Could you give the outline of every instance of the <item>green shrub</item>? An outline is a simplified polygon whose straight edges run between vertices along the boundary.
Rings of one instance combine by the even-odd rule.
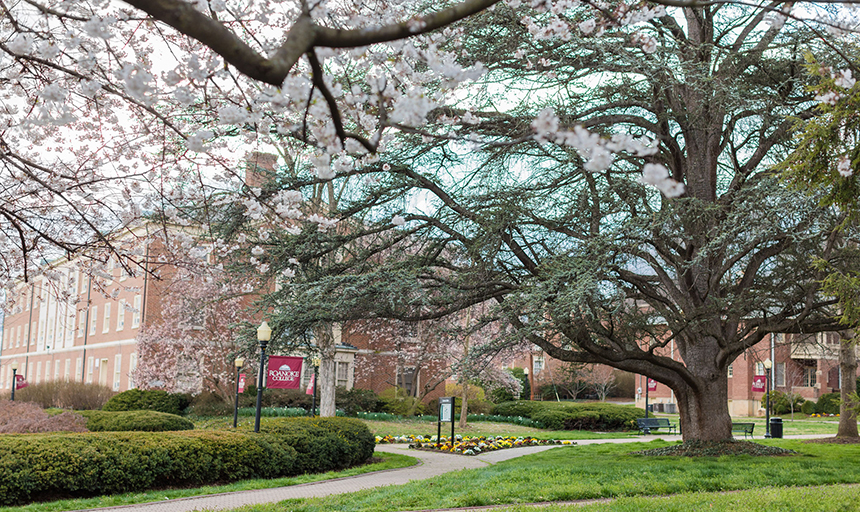
[[[232,415],[234,406],[232,401],[228,402],[219,394],[206,391],[192,397],[191,402],[186,413],[198,416],[225,416]]]
[[[295,451],[275,436],[241,432],[218,431],[160,433],[136,432],[106,432],[75,434],[26,435],[0,437],[0,503],[8,505],[59,497],[83,497],[134,491],[166,486],[184,486],[252,478],[269,478],[295,474]]]
[[[138,411],[81,411],[77,412],[87,419],[86,428],[92,432],[127,431],[138,431],[155,432],[189,430],[194,429],[194,425],[191,421],[176,415],[156,411],[140,410]]]
[[[516,416],[531,417],[533,412],[541,408],[542,402],[523,400],[519,400],[517,401],[503,402],[494,406],[492,414],[502,416]]]
[[[814,401],[808,400],[810,401],[805,401],[801,406],[801,411],[803,414],[810,415],[814,413],[816,408],[816,404]]]
[[[794,411],[794,412],[801,411],[801,406],[806,400],[797,393],[787,394],[777,390],[772,390],[770,393],[770,400],[771,410],[773,414],[788,414]],[[767,401],[767,393],[762,397],[761,404],[762,408],[766,407]],[[794,402],[792,410],[792,400]]]
[[[16,401],[36,403],[44,409],[52,408],[80,410],[90,410],[101,409],[110,398],[117,394],[106,386],[95,384],[86,384],[78,382],[57,380],[31,384],[24,388],[16,391]]]
[[[377,412],[379,408],[379,397],[373,390],[353,388],[348,390],[339,386],[336,390],[336,408],[344,411],[347,415],[352,416],[359,412]]]
[[[635,419],[644,416],[644,410],[633,407],[600,402],[590,403],[520,401],[515,401],[496,405],[493,411],[495,415],[526,417],[543,424],[547,428],[555,430],[595,430],[606,431],[629,430],[635,423]]]
[[[190,402],[190,397],[185,394],[169,393],[162,390],[152,390],[133,389],[120,393],[111,398],[104,406],[101,410],[111,411],[152,410],[172,414],[181,415],[188,406]]]
[[[262,432],[273,434],[284,443],[296,450],[296,468],[299,473],[311,473],[343,468],[366,461],[372,456],[375,445],[375,438],[365,424],[359,420],[347,418],[281,418],[267,422],[261,429]]]
[[[410,415],[423,415],[426,411],[426,406],[415,397],[407,396],[404,389],[392,387],[379,394],[382,412],[403,416]]]
[[[822,414],[839,414],[840,410],[840,393],[828,393],[820,396],[815,408],[815,413]]]

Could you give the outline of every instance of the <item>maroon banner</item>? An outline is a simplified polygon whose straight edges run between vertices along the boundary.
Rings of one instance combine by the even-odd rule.
[[[16,379],[15,388],[16,390],[28,387],[28,384],[23,375],[15,375],[15,381]]]
[[[315,394],[314,393],[315,378],[315,374],[311,374],[308,385],[306,389],[306,394],[311,395]]]
[[[653,379],[649,378],[647,382],[648,390],[649,391],[656,391],[657,389],[657,381]]]
[[[754,392],[765,392],[766,388],[766,376],[762,375],[758,375],[753,378],[751,390]]]
[[[267,388],[278,389],[299,389],[303,358],[299,357],[273,356],[268,356]]]
[[[246,378],[246,374],[239,374],[238,389],[238,393],[244,393],[245,389]]]

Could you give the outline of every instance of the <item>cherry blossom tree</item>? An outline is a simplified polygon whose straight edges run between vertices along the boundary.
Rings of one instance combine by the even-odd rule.
[[[236,370],[234,364],[235,357],[244,357],[252,368],[255,350],[248,350],[245,341],[249,320],[247,296],[234,284],[229,283],[218,270],[198,266],[194,271],[184,268],[164,278],[156,307],[161,313],[142,327],[137,339],[139,359],[133,378],[141,389],[163,389],[173,392],[197,393],[201,391],[212,391],[227,400],[235,393]]]

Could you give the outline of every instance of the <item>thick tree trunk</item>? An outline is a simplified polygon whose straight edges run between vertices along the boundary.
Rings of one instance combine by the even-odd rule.
[[[320,359],[319,378],[317,384],[319,391],[319,397],[320,416],[325,417],[334,417],[336,413],[335,402],[335,359],[336,347],[331,324],[327,323],[323,323],[314,328],[315,341],[320,352]]]
[[[839,364],[841,369],[842,381],[840,385],[840,394],[842,402],[840,409],[840,419],[837,433],[837,437],[847,437],[858,438],[857,415],[854,408],[857,404],[852,399],[852,394],[856,393],[856,373],[858,365],[856,358],[854,330],[841,332]]]
[[[680,425],[684,442],[695,440],[708,441],[732,440],[731,421],[728,408],[727,373],[723,371],[713,376],[711,380],[703,381],[701,385],[697,388],[687,386],[681,389],[675,389],[680,415]]]

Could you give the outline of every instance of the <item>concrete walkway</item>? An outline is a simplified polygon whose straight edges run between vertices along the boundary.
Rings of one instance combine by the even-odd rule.
[[[381,471],[355,476],[278,488],[226,493],[114,507],[87,510],[130,512],[183,512],[233,509],[248,505],[277,502],[288,499],[317,497],[351,492],[391,485],[400,485],[415,480],[423,480],[454,471],[484,467],[506,460],[551,449],[575,449],[575,446],[534,446],[499,450],[476,456],[461,456],[427,451],[411,450],[404,444],[377,445],[376,451],[405,454],[420,459],[420,464],[411,467]],[[578,440],[577,445],[608,443],[627,443],[662,439],[668,441],[682,440],[680,435],[652,435],[613,439]],[[795,438],[829,437],[826,434],[805,436],[785,436]]]

